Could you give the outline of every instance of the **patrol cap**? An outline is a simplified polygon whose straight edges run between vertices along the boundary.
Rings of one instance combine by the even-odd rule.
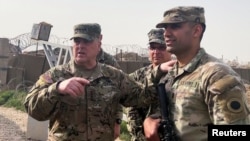
[[[74,39],[75,38],[81,38],[91,41],[95,39],[96,38],[98,38],[101,33],[101,28],[99,24],[95,23],[82,23],[84,24],[79,24],[74,26],[74,32],[73,37],[70,38],[70,40]]]
[[[165,44],[164,37],[164,30],[160,28],[156,29],[151,29],[148,34],[149,42],[149,44],[155,42],[153,43]]]
[[[203,7],[195,6],[180,6],[168,10],[164,12],[163,18],[164,17],[163,21],[162,21],[156,25],[157,28],[161,28],[165,26],[167,25],[165,24],[173,23],[190,22],[201,23],[205,24],[204,8]]]

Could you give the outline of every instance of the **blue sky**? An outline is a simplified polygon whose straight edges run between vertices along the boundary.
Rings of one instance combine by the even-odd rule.
[[[33,24],[44,21],[53,25],[51,30],[51,34],[61,37],[70,38],[73,32],[73,27],[75,24],[88,22],[96,22],[100,24],[102,28],[103,40],[103,44],[117,45],[126,44],[137,44],[143,47],[147,48],[147,34],[150,29],[155,27],[158,22],[162,20],[164,11],[175,6],[201,6],[205,8],[205,13],[207,28],[203,39],[201,45],[205,48],[207,52],[219,58],[223,57],[224,59],[235,60],[237,59],[240,63],[250,62],[250,34],[250,15],[248,14],[250,9],[250,0],[0,0],[0,17],[1,21],[0,26],[0,37],[13,38],[24,33],[31,32]]]

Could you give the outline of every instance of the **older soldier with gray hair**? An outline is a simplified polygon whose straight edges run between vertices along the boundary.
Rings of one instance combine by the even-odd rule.
[[[129,75],[130,77],[139,82],[144,84],[147,83],[151,83],[151,82],[154,78],[153,79],[151,74],[154,68],[160,64],[171,60],[171,55],[170,53],[166,51],[166,45],[164,39],[164,34],[163,36],[164,30],[162,29],[151,29],[148,34],[149,46],[148,45],[149,53],[149,59],[151,63],[150,65],[144,67],[137,70]],[[158,102],[156,102],[147,107],[139,108],[134,107],[130,107],[126,109],[128,121],[128,128],[132,137],[131,136],[131,141],[144,141],[145,139],[143,131],[143,122],[146,117],[151,114],[155,112]]]
[[[100,25],[96,23],[85,23],[74,26],[74,34],[72,38],[73,42],[73,58],[67,64],[54,67],[42,74],[29,92],[24,103],[26,109],[29,115],[39,121],[50,120],[49,135],[48,140],[53,141],[60,141],[64,140],[71,141],[114,141],[114,127],[117,110],[117,107],[121,104],[126,107],[131,106],[137,106],[139,107],[146,106],[156,100],[155,88],[151,85],[143,86],[131,79],[122,71],[111,66],[100,63],[96,59],[101,47],[102,34],[101,33]]]
[[[174,134],[172,134],[175,140],[188,141],[204,141],[208,140],[208,125],[250,124],[249,119],[249,108],[247,105],[247,97],[245,88],[242,80],[238,74],[229,66],[218,59],[206,53],[204,49],[200,45],[206,25],[203,7],[193,6],[186,6],[182,7],[177,7],[167,10],[164,14],[164,20],[156,25],[159,28],[165,28],[164,36],[168,51],[176,56],[177,60],[176,64],[160,82],[161,83],[165,84],[165,88],[168,92],[168,103],[170,103],[170,116],[173,122],[173,128]],[[148,140],[157,141],[159,140],[157,133],[161,116],[159,114],[146,119],[144,122],[144,127],[145,135]],[[160,70],[165,71],[165,64],[161,64]]]

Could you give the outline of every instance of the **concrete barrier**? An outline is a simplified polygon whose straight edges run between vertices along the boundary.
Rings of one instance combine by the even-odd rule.
[[[49,123],[48,119],[47,121],[38,121],[33,118],[30,116],[28,116],[27,130],[26,135],[27,139],[33,139],[41,141],[47,141],[48,137],[48,133]]]

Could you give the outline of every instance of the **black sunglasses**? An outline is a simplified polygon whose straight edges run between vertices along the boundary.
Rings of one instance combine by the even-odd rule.
[[[150,48],[148,49],[153,50],[157,50],[162,51],[166,50],[166,46],[164,45],[158,46],[154,46],[152,45],[148,47]]]

